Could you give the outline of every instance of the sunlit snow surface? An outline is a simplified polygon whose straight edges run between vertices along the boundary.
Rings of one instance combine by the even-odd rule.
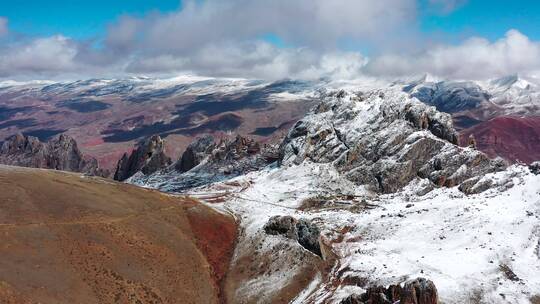
[[[467,196],[455,188],[439,188],[423,196],[417,196],[415,189],[420,180],[412,182],[407,188],[398,194],[376,196],[342,178],[332,166],[305,162],[299,166],[273,167],[210,186],[194,190],[188,194],[205,199],[223,195],[227,198],[227,202],[216,204],[239,217],[247,235],[259,233],[270,216],[289,214],[299,218],[311,218],[323,227],[324,238],[332,238],[345,227],[352,228],[344,236],[343,241],[332,244],[332,249],[339,258],[339,268],[332,271],[341,275],[365,278],[374,283],[391,284],[407,278],[425,277],[434,281],[439,291],[440,299],[445,303],[468,303],[469,299],[481,297],[487,303],[529,303],[530,297],[540,292],[540,176],[534,176],[525,166],[514,166],[505,171],[488,177],[513,183],[513,187],[507,190],[492,189],[480,194]],[[359,196],[377,207],[354,213],[340,208],[305,211],[297,210],[306,198],[335,196],[340,194]],[[309,299],[334,300],[361,289],[353,286],[341,286],[330,295],[323,287],[326,282],[322,280],[310,295]],[[512,282],[501,270],[501,265],[508,265],[520,280]]]

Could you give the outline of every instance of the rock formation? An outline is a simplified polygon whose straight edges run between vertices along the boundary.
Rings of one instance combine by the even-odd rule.
[[[264,227],[265,232],[270,235],[282,235],[288,238],[296,240],[301,246],[319,256],[322,256],[319,240],[320,234],[319,228],[308,220],[302,219],[298,220],[290,216],[276,216],[269,219],[269,220]]]
[[[171,159],[164,153],[164,142],[159,135],[155,135],[139,143],[137,149],[132,152],[129,157],[126,152],[119,161],[114,176],[114,180],[123,181],[134,175],[135,173],[140,172],[145,175],[148,175],[168,166],[172,163]]]
[[[417,279],[396,285],[392,285],[386,288],[382,286],[369,287],[365,293],[361,295],[351,295],[341,301],[341,304],[392,304],[396,303],[405,304],[438,304],[438,293],[434,283],[432,281],[422,278],[417,278]]]
[[[536,161],[529,165],[529,168],[532,173],[536,175],[540,175],[540,161]]]
[[[182,155],[180,159],[176,162],[175,167],[178,171],[182,172],[186,172],[192,169],[201,163],[214,149],[216,145],[214,138],[210,135],[206,135],[197,139],[188,146],[185,151]]]
[[[359,185],[366,185],[377,192],[386,193],[397,192],[416,178],[428,179],[435,186],[456,186],[473,177],[505,169],[503,160],[491,160],[484,154],[476,150],[457,146],[458,136],[453,127],[450,115],[438,112],[434,107],[430,107],[403,93],[389,90],[384,92],[375,91],[339,98],[335,96],[326,96],[314,111],[296,124],[287,135],[280,147],[280,164],[285,165],[299,164],[306,160],[317,163],[331,163],[349,179]]]
[[[105,177],[109,175],[107,171],[100,169],[96,159],[89,157],[85,157],[78,148],[76,141],[67,135],[62,134],[53,138],[45,143],[41,142],[38,138],[21,134],[17,134],[4,141],[0,148],[0,163],[8,165],[27,167],[42,168],[84,173],[89,175],[93,175]]]
[[[277,147],[262,144],[254,140],[239,135],[232,139],[222,139],[218,142],[211,136],[205,136],[198,139],[189,146],[178,161],[174,165],[149,175],[145,174],[138,174],[129,181],[141,185],[149,185],[167,191],[177,192],[196,187],[232,178],[249,172],[258,170],[277,160]]]

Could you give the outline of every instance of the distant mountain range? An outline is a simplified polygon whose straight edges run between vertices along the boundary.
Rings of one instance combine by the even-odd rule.
[[[429,76],[425,76],[417,80],[404,85],[404,90],[424,103],[435,106],[438,110],[452,114],[456,128],[461,132],[461,143],[466,144],[470,136],[474,136],[477,143],[478,148],[493,157],[500,156],[512,162],[518,161],[529,162],[540,159],[540,86],[532,80],[527,80],[515,75],[484,82],[456,81],[440,81]]]
[[[282,138],[291,126],[314,106],[324,89],[353,88],[370,89],[392,87],[399,87],[409,95],[452,115],[455,127],[461,134],[460,142],[465,145],[471,135],[475,137],[478,148],[493,157],[500,156],[512,162],[518,161],[529,162],[540,158],[539,140],[540,128],[540,86],[533,80],[521,78],[515,75],[485,82],[441,80],[429,75],[393,82],[369,79],[352,82],[335,82],[328,80],[267,82],[259,80],[212,78],[185,76],[167,79],[140,77],[121,79],[94,79],[68,82],[40,81],[19,82],[11,81],[0,82],[0,141],[20,132],[46,141],[58,134],[65,133],[76,139],[82,152],[97,159],[101,167],[113,172],[119,158],[125,153],[130,153],[137,143],[153,135],[159,135],[168,142],[166,153],[175,160],[195,138],[207,134],[223,138],[235,134],[254,137],[258,141],[273,143]]]
[[[177,157],[195,137],[208,133],[225,138],[230,133],[250,135],[260,140],[268,141],[283,136],[287,129],[306,113],[313,104],[313,83],[294,81],[266,82],[255,80],[206,78],[186,76],[168,79],[134,78],[115,80],[98,79],[70,82],[37,81],[33,82],[0,82],[0,141],[20,132],[46,141],[59,133],[66,133],[76,139],[84,153],[97,159],[102,167],[112,170],[121,156],[126,152],[130,152],[137,142],[153,135],[160,135],[167,140],[171,149],[168,154]]]

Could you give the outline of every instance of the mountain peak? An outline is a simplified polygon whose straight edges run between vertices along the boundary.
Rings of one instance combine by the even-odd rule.
[[[533,83],[523,78],[518,74],[514,74],[510,75],[495,79],[490,81],[489,83],[491,86],[506,90],[513,88],[519,89],[522,90],[529,90],[530,88],[535,86]]]

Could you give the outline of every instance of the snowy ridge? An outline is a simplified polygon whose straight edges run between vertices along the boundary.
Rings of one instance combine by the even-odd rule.
[[[435,105],[439,110],[451,113],[459,112],[479,108],[485,108],[488,116],[499,115],[540,115],[540,85],[537,79],[529,78],[524,78],[518,75],[511,75],[504,77],[487,81],[443,80],[427,76],[419,78],[415,80],[404,80],[394,83],[413,96],[428,104]]]
[[[490,303],[525,303],[540,290],[540,278],[536,275],[540,269],[540,227],[538,223],[540,216],[540,177],[531,174],[526,167],[516,166],[490,176],[495,179],[510,180],[515,186],[505,191],[493,189],[481,194],[466,196],[455,188],[436,189],[425,196],[416,195],[418,180],[399,193],[379,196],[366,193],[341,177],[331,166],[306,163],[298,166],[281,169],[272,169],[238,178],[233,182],[250,186],[233,195],[222,205],[241,216],[247,239],[239,244],[239,250],[250,245],[250,236],[260,235],[262,227],[271,216],[287,214],[303,218],[311,218],[323,227],[323,242],[327,242],[338,258],[336,266],[318,285],[308,299],[323,303],[337,303],[350,293],[362,293],[363,287],[343,283],[355,278],[374,284],[394,284],[408,278],[425,277],[435,282],[443,303],[468,303],[476,299]],[[350,206],[334,206],[327,209],[306,211],[299,208],[306,199],[316,197],[332,197],[338,193],[354,194],[376,207],[359,211],[349,207],[362,204],[358,201],[349,202]],[[336,290],[329,287],[336,281],[341,282]],[[213,190],[220,189],[221,185],[214,185]],[[261,276],[262,281],[272,279]],[[264,243],[270,248],[272,243]]]
[[[94,98],[108,96],[116,97],[135,102],[140,102],[154,98],[164,98],[186,94],[198,95],[213,94],[231,94],[254,90],[270,90],[268,100],[301,100],[314,97],[315,92],[328,88],[351,90],[369,90],[391,86],[397,87],[426,103],[435,106],[441,111],[452,113],[475,109],[486,109],[486,115],[540,115],[540,82],[533,78],[524,78],[518,75],[512,75],[487,81],[451,80],[441,79],[429,74],[394,81],[367,77],[347,81],[323,79],[316,81],[303,81],[287,80],[275,82],[235,78],[217,78],[192,75],[180,75],[168,78],[134,77],[118,79],[93,79],[73,81],[51,81],[47,80],[25,81],[12,81],[8,80],[0,82],[0,94],[22,94],[40,97],[49,96],[90,97]]]
[[[333,163],[340,173],[359,185],[365,185],[377,192],[389,193],[397,191],[418,176],[429,179],[436,186],[454,186],[474,177],[502,169],[505,165],[500,161],[491,161],[483,154],[473,149],[457,147],[457,134],[453,128],[451,117],[447,114],[441,113],[398,90],[391,88],[383,90],[348,92],[342,91],[326,96],[313,112],[297,123],[291,130],[282,144],[282,164],[298,164],[307,159],[317,163]]]
[[[275,286],[290,286],[301,273],[309,279],[297,296],[297,302],[338,303],[351,294],[361,294],[372,284],[389,285],[420,277],[434,281],[442,303],[529,303],[533,297],[540,295],[540,204],[540,176],[530,172],[529,168],[517,165],[505,169],[476,150],[454,146],[450,117],[440,113],[393,87],[369,92],[341,91],[327,93],[319,106],[292,129],[282,145],[281,165],[274,164],[258,171],[183,192],[232,213],[239,219],[242,229],[233,260],[232,270],[249,261],[245,269],[255,269],[258,274],[240,281],[236,294],[237,299],[268,301],[279,292]],[[313,222],[321,229],[322,260],[292,240],[278,236],[266,235],[263,228],[270,217],[288,215]],[[389,184],[404,183],[385,194],[368,179],[351,178],[351,174],[377,173],[379,160],[383,162]],[[411,168],[427,174],[413,174],[411,179],[399,179],[405,174],[394,165],[419,162]],[[145,186],[164,188],[170,177],[163,176]],[[301,266],[322,264],[314,275]],[[354,158],[350,157],[355,145],[367,149]],[[444,175],[446,183],[438,183]]]
[[[167,78],[133,77],[118,79],[93,79],[73,81],[29,81],[25,82],[11,81],[0,81],[0,94],[21,94],[40,97],[49,96],[60,97],[64,96],[73,97],[78,96],[82,98],[98,98],[108,96],[119,98],[134,102],[139,102],[156,98],[165,98],[182,95],[228,94],[239,93],[252,90],[263,89],[273,86],[279,88],[280,84],[288,87],[283,90],[279,89],[271,96],[270,100],[293,99],[302,99],[315,91],[318,86],[309,83],[286,81],[272,83],[260,80],[255,80],[235,78],[217,78],[188,75],[180,75],[175,77]]]

